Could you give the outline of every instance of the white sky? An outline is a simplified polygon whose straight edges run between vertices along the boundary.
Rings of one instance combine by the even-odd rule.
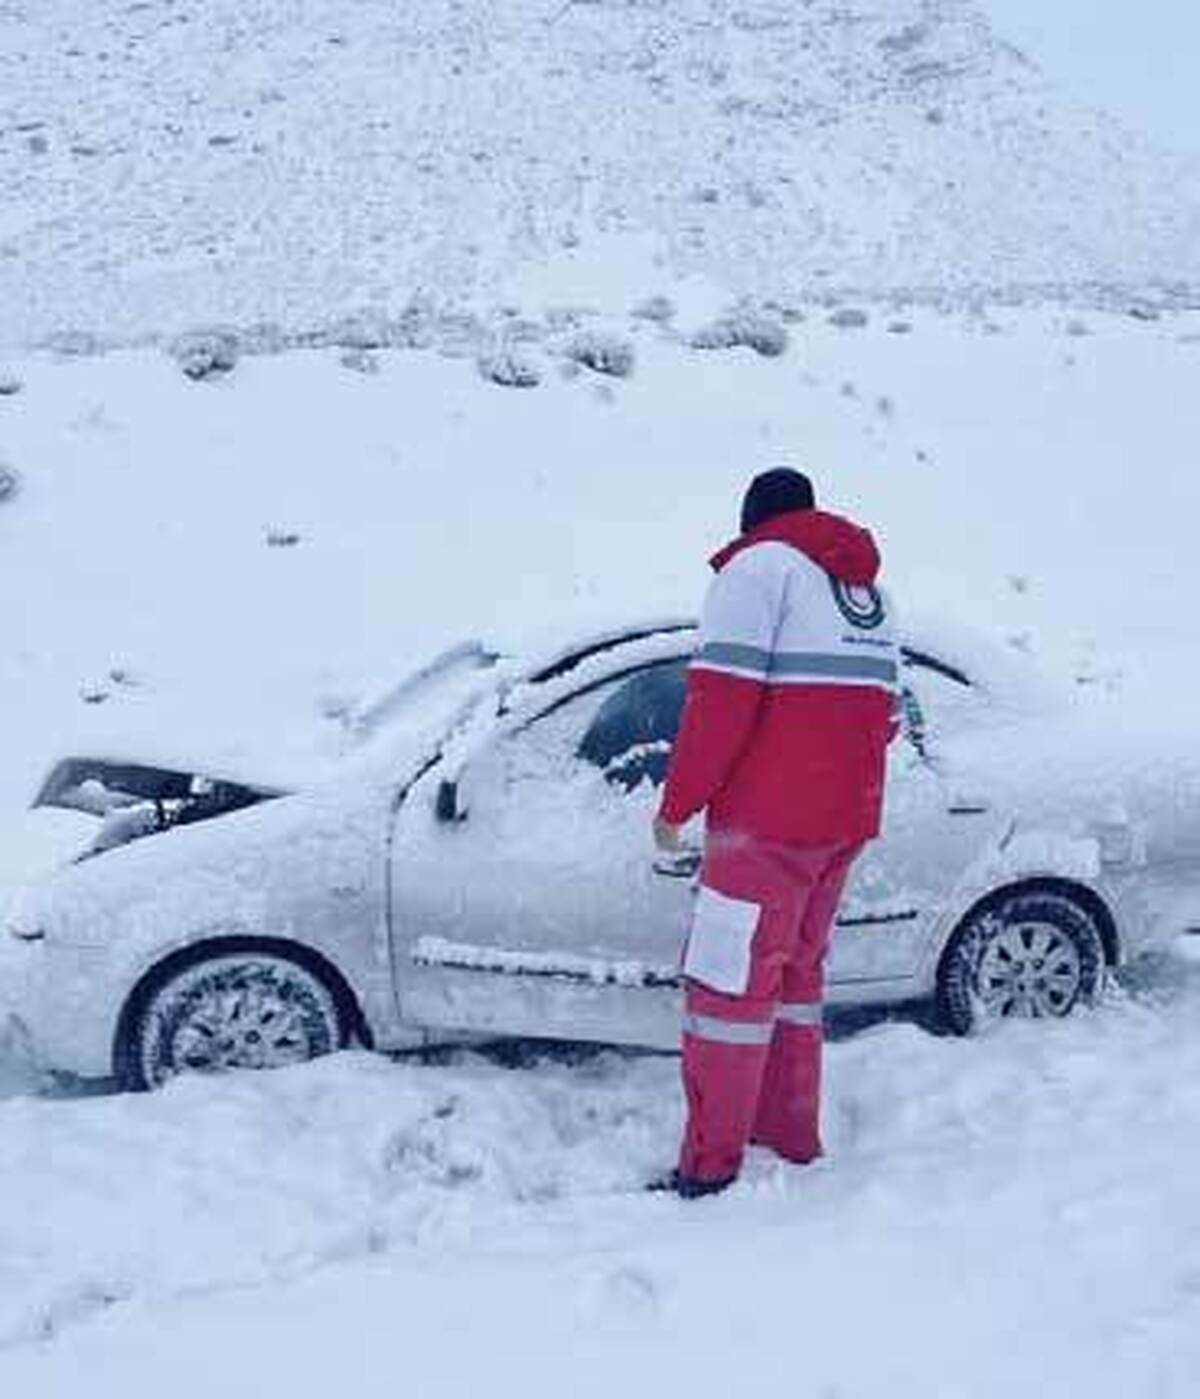
[[[1155,136],[1162,143],[1180,149],[1200,150],[1200,0],[976,0],[992,16],[998,34],[1016,43],[1051,76],[1080,98]]]

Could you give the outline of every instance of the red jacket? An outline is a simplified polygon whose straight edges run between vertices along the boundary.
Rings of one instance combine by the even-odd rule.
[[[735,830],[768,840],[801,845],[862,841],[879,834],[888,743],[893,733],[899,664],[884,597],[875,587],[880,557],[870,533],[837,516],[812,509],[779,516],[733,542],[711,560],[716,573],[705,602],[699,647],[689,672],[687,698],[664,792],[660,816],[677,825],[706,809],[709,830]]]

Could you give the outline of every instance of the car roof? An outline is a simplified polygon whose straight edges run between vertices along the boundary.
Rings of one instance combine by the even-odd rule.
[[[625,647],[639,642],[678,638],[677,654],[684,655],[691,651],[698,626],[696,618],[673,618],[626,624],[579,638],[537,654],[519,668],[520,679],[529,684],[542,685],[562,678],[591,662],[612,654],[614,669],[624,669],[629,659],[621,654]],[[967,686],[975,684],[978,679],[952,655],[947,655],[934,639],[926,635],[906,637],[901,638],[900,652],[906,662],[930,669],[957,683]],[[587,665],[592,680],[600,670],[601,666]],[[652,650],[661,654],[661,647]]]
[[[537,685],[549,683],[569,674],[590,661],[634,643],[663,637],[678,636],[680,655],[690,649],[690,637],[697,629],[697,619],[689,617],[672,617],[633,622],[604,629],[581,637],[577,634],[555,645],[535,650],[520,665],[521,678],[527,683]]]

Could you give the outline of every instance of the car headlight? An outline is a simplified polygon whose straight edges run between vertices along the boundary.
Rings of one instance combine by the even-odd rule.
[[[4,912],[4,928],[11,936],[23,942],[37,942],[45,939],[46,933],[38,902],[28,891],[21,891],[14,896],[9,906]]]

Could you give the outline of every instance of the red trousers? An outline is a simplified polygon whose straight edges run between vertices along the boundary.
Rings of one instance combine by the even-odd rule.
[[[801,847],[773,844],[730,832],[711,832],[707,842],[696,914],[684,958],[686,997],[682,1066],[689,1116],[679,1164],[680,1175],[698,1180],[724,1180],[738,1175],[748,1141],[766,1145],[788,1160],[804,1163],[822,1154],[819,1126],[824,964],[836,911],[859,844]]]

